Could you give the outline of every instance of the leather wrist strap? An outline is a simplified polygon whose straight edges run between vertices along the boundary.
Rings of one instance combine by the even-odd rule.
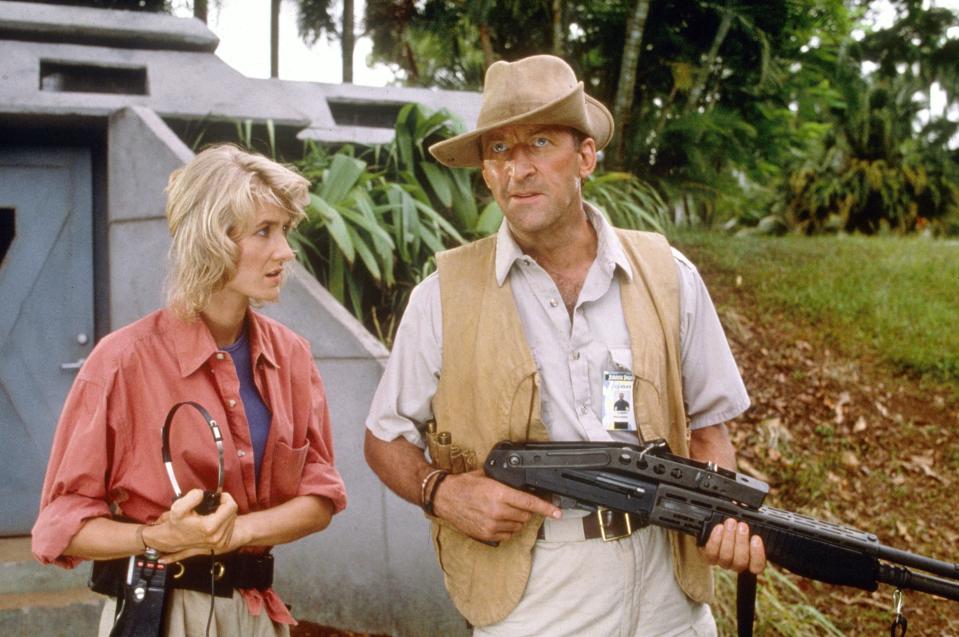
[[[445,470],[440,470],[433,482],[428,495],[423,504],[424,511],[429,515],[435,515],[434,508],[434,500],[440,484],[451,474]]]
[[[434,469],[425,476],[421,484],[420,505],[427,514],[432,515],[432,508],[427,510],[426,505],[428,497],[430,482],[437,476],[446,471],[443,469]]]

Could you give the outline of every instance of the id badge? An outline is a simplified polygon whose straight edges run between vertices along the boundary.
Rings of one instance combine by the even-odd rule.
[[[633,391],[634,377],[632,372],[622,370],[612,371],[608,370],[603,372],[603,416],[602,421],[605,428],[611,431],[637,431],[633,405]]]

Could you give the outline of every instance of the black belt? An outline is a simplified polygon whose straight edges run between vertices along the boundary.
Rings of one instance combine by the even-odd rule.
[[[629,536],[635,530],[630,514],[599,507],[596,512],[581,518],[583,530],[583,539],[587,540],[600,538],[606,541],[617,540]],[[538,539],[545,539],[544,523],[538,531]]]
[[[231,597],[235,588],[264,590],[271,587],[273,582],[274,558],[270,553],[258,555],[234,552],[215,556],[202,555],[189,558],[168,565],[166,581],[168,589],[178,588],[207,593],[211,592],[211,575],[213,594],[220,597]],[[112,560],[94,562],[89,586],[94,591],[105,595],[122,598],[129,561],[129,557]]]

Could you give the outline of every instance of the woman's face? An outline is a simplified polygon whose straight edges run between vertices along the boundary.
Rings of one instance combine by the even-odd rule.
[[[246,231],[236,240],[239,250],[236,274],[224,287],[223,292],[229,295],[240,295],[244,304],[250,299],[262,301],[274,301],[278,299],[280,288],[283,282],[284,264],[295,257],[288,241],[290,215],[284,210],[274,205],[268,204],[259,207],[252,228]]]

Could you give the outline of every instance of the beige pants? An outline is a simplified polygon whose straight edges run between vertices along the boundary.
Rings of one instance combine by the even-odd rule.
[[[257,617],[250,614],[241,595],[234,591],[233,598],[215,597],[214,615],[209,632],[210,637],[288,637],[290,633],[287,625],[272,622],[265,609]],[[165,637],[205,637],[211,596],[200,592],[176,589],[168,593]],[[101,615],[98,637],[109,637],[114,621],[116,599],[108,598]]]
[[[512,613],[499,623],[474,629],[474,637],[519,637],[523,636],[578,637],[715,637],[717,629],[708,605],[691,602],[676,584],[668,537],[663,529],[650,526],[634,533],[628,538],[607,543],[600,539],[581,541],[538,541],[533,550],[531,575],[522,599]]]

